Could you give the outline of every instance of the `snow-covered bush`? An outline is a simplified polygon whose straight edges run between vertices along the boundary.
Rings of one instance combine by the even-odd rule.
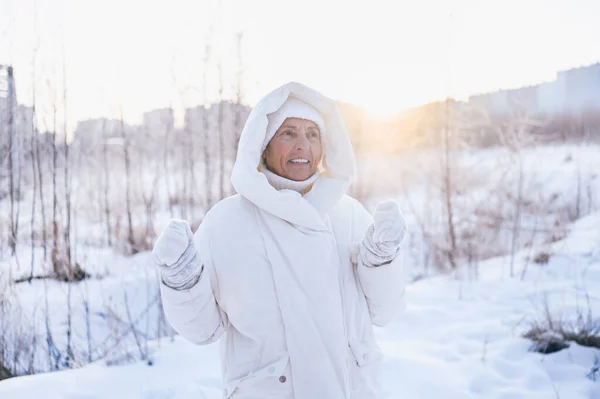
[[[522,333],[522,336],[532,341],[531,350],[546,354],[553,353],[569,347],[570,343],[574,342],[582,346],[592,347],[600,349],[600,318],[593,315],[590,309],[586,311],[577,308],[577,314],[572,314],[567,317],[558,315],[558,312],[553,312],[546,301],[542,310],[542,314],[530,322],[530,326],[526,331]]]

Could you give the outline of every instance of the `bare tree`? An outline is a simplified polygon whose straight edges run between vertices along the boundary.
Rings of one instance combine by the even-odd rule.
[[[37,147],[37,132],[35,120],[36,94],[36,57],[39,43],[36,40],[36,45],[34,46],[32,58],[32,106],[31,129],[31,142],[30,146],[33,188],[31,218],[30,231],[31,249],[30,282],[33,277],[35,261],[35,226],[36,204],[36,194],[38,187],[36,177],[36,159],[34,147]],[[36,15],[34,23],[37,29],[37,13]],[[40,180],[40,186],[42,183]]]
[[[36,204],[36,196],[38,188],[38,182],[36,178],[37,175],[36,170],[36,159],[34,147],[37,147],[37,130],[35,124],[35,85],[34,83],[32,96],[33,102],[33,112],[31,132],[31,155],[32,177],[33,185],[31,217],[30,231],[31,249],[31,260],[29,282],[33,278],[35,261],[35,226]],[[41,190],[41,181],[39,181],[40,185],[40,192]],[[35,83],[35,72],[33,78]]]
[[[443,202],[444,206],[443,213],[446,217],[446,224],[450,246],[446,251],[447,258],[452,269],[455,270],[457,267],[455,256],[457,249],[456,234],[454,222],[454,209],[452,199],[453,193],[451,171],[451,145],[450,141],[451,121],[449,98],[445,103],[445,123],[442,131],[443,139],[440,148],[441,154],[440,159],[441,183],[442,191],[444,198]]]
[[[540,122],[529,113],[526,108],[517,101],[510,116],[501,123],[497,125],[496,131],[502,144],[509,149],[516,167],[517,178],[516,183],[516,192],[513,198],[514,208],[510,249],[511,256],[510,261],[510,276],[514,277],[514,266],[516,253],[519,247],[519,239],[522,228],[521,224],[522,210],[524,199],[525,167],[523,153],[523,149],[533,144],[536,140],[533,134],[533,129],[540,126]]]
[[[63,48],[63,134],[64,139],[63,143],[64,147],[64,173],[65,195],[65,203],[66,225],[63,230],[65,247],[67,277],[70,282],[74,279],[73,272],[71,254],[71,177],[69,171],[69,144],[67,140],[67,122],[68,118],[67,107],[67,95],[66,72],[66,65]]]
[[[67,282],[67,313],[66,334],[67,338],[66,349],[66,355],[64,358],[64,362],[63,366],[67,368],[72,368],[75,360],[72,345],[73,326],[72,321],[72,284],[69,282]]]
[[[154,214],[157,189],[160,177],[160,172],[161,162],[154,157],[155,143],[151,127],[146,126],[146,130],[150,136],[143,142],[152,144],[141,147],[139,153],[139,162],[146,167],[138,167],[138,181],[145,183],[139,186],[140,195],[144,206],[146,225],[144,235],[144,241],[138,241],[138,249],[150,249],[151,241],[154,235]],[[152,183],[148,185],[145,180],[145,173],[147,173],[153,165]]]
[[[37,171],[37,176],[39,187],[40,206],[41,216],[42,240],[44,262],[48,261],[47,260],[47,234],[45,208],[44,195],[43,174],[41,164],[40,143],[40,139],[39,130],[37,130],[37,123],[36,126],[36,139],[33,144],[35,145],[35,156]],[[36,112],[35,105],[33,108],[34,119],[37,117]]]
[[[126,134],[122,108],[121,106],[120,112],[121,134],[123,142],[122,143],[123,153],[125,165],[126,195],[125,202],[126,200],[126,212],[128,231],[128,238],[129,250],[132,254],[137,252],[134,238],[132,217],[131,200],[130,168],[130,143]]]
[[[195,134],[194,127],[191,125],[186,127],[186,142],[189,144],[185,146],[187,150],[185,153],[187,162],[186,169],[188,171],[189,181],[189,185],[185,185],[188,189],[184,189],[185,201],[186,206],[185,213],[187,220],[193,220],[194,214],[194,201],[196,194],[196,177],[195,170],[196,166],[195,157]]]
[[[37,78],[36,74],[37,68],[37,54],[40,46],[38,29],[37,8],[34,13],[34,24],[36,41],[33,51],[32,58],[32,135],[36,138],[31,142],[32,150],[31,148],[32,160],[35,159],[34,174],[32,178],[34,182],[34,188],[33,201],[35,204],[35,185],[36,177],[35,173],[37,169],[37,178],[39,190],[42,235],[43,255],[43,261],[47,262],[47,239],[43,181],[43,174],[41,166],[40,145],[40,136],[37,124],[37,112],[36,103],[37,99],[36,84]],[[32,227],[34,224],[33,217],[34,219],[35,212],[32,212]],[[35,210],[35,205],[32,206]]]
[[[458,271],[461,261],[466,260],[471,274],[477,276],[478,249],[476,227],[473,216],[481,204],[481,198],[469,198],[465,194],[473,180],[477,181],[478,172],[470,168],[461,167],[461,159],[473,145],[474,141],[478,140],[479,130],[486,122],[479,109],[451,99],[442,102],[431,104],[423,121],[418,121],[422,130],[421,136],[412,140],[414,147],[423,150],[413,152],[411,163],[415,164],[409,171],[409,178],[417,179],[426,191],[426,203],[420,195],[417,204],[413,204],[406,190],[409,206],[419,214],[418,224],[421,228],[421,239],[429,252],[427,259],[434,258],[433,264],[443,269],[448,269],[454,273]],[[435,206],[440,212],[431,212]],[[425,163],[418,165],[421,158]]]
[[[223,109],[223,74],[221,61],[219,59],[218,66],[219,79],[218,110],[218,128],[217,132],[218,136],[219,160],[219,200],[225,198],[225,146],[224,139],[225,133],[223,127],[224,110]]]
[[[203,85],[203,99],[205,103],[203,115],[203,127],[202,131],[204,163],[205,183],[205,209],[207,210],[211,208],[213,199],[212,198],[211,159],[210,136],[209,130],[210,126],[208,111],[209,109],[206,105],[208,98],[207,94],[208,74],[208,66],[211,54],[211,42],[212,30],[208,36],[205,47],[204,60]]]
[[[104,211],[106,226],[107,242],[109,247],[112,247],[112,239],[111,216],[110,206],[109,199],[110,183],[108,155],[109,136],[106,130],[106,120],[103,120],[103,125],[102,129],[103,133],[103,148],[102,155],[103,153],[104,176],[104,191],[103,189]]]
[[[56,370],[59,368],[59,364],[61,356],[60,352],[56,346],[54,340],[50,326],[50,313],[48,299],[48,292],[47,283],[44,279],[44,322],[47,352],[48,358],[48,362],[50,366],[50,370]]]
[[[163,160],[163,170],[165,182],[165,186],[167,194],[167,199],[171,218],[175,217],[174,216],[173,207],[171,200],[171,195],[169,166],[168,159],[169,161],[170,145],[170,136],[172,132],[172,123],[167,123],[164,132]],[[172,113],[172,106],[170,106],[171,111]]]
[[[157,164],[156,168],[150,189],[148,193],[144,192],[142,193],[142,197],[144,205],[146,220],[146,227],[144,235],[148,241],[154,234],[154,222],[153,224],[154,216],[155,196],[157,189],[159,178],[158,170],[159,168]],[[150,246],[150,241],[146,243]]]
[[[57,137],[57,106],[56,102],[55,91],[53,90],[54,97],[55,97],[52,105],[53,121],[52,144],[52,175],[53,197],[53,215],[52,219],[53,237],[53,244],[51,257],[52,261],[54,275],[58,278],[59,276],[64,275],[64,267],[59,248],[59,235],[58,208],[57,185],[58,158]]]
[[[87,362],[90,363],[93,361],[93,354],[92,333],[90,319],[90,310],[89,293],[88,288],[87,281],[84,280],[83,285],[84,283],[85,295],[83,298],[83,303],[85,318],[86,332],[87,354]]]
[[[69,163],[69,144],[67,140],[67,123],[68,119],[67,104],[67,98],[66,63],[64,50],[63,46],[63,70],[63,121],[64,169],[65,201],[66,225],[63,230],[65,247],[66,263],[66,279],[68,283],[75,279],[72,259],[71,236],[71,179]],[[65,367],[72,367],[74,361],[74,357],[72,349],[72,284],[67,283],[67,324],[66,329],[67,341],[65,363]]]
[[[17,133],[15,113],[17,101],[15,85],[14,70],[12,66],[7,66],[7,81],[8,85],[7,106],[8,117],[7,118],[9,143],[8,149],[9,165],[9,184],[10,206],[10,228],[9,245],[13,257],[16,253],[16,243],[18,232],[19,223],[21,167],[20,163],[21,141],[21,135]]]

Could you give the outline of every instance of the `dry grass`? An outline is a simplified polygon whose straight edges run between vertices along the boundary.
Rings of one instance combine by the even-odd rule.
[[[523,337],[532,340],[532,345],[531,350],[546,354],[557,352],[568,347],[570,343],[574,342],[582,346],[591,347],[600,349],[600,319],[593,317],[590,310],[586,313],[579,311],[575,320],[567,320],[553,316],[546,301],[543,315],[540,319],[533,321],[530,325],[529,329],[522,334]]]

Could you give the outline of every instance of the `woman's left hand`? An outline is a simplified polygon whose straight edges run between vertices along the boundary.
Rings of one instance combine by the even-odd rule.
[[[393,247],[398,247],[402,241],[406,232],[406,222],[400,211],[398,203],[392,200],[387,200],[382,202],[381,202],[376,206],[374,214],[374,233],[373,238],[375,243],[382,244],[388,244]]]
[[[374,222],[368,229],[362,242],[360,250],[360,255],[365,266],[374,267],[389,263],[396,257],[401,243],[406,233],[406,222],[400,211],[398,204],[392,200],[387,200],[377,204],[374,214]]]

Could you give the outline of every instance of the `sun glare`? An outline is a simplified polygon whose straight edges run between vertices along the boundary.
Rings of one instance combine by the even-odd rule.
[[[391,79],[386,82],[378,84],[373,84],[366,87],[357,87],[349,101],[360,106],[370,115],[374,117],[380,117],[391,116],[399,113],[406,109],[419,104],[420,99],[419,93],[416,93],[408,88],[400,89],[398,84],[391,81],[392,77],[380,75],[379,80]],[[370,75],[369,80],[373,77]]]
[[[434,99],[443,97],[444,85],[440,85],[438,81],[429,79],[425,85],[419,75],[421,68],[417,65],[404,64],[400,63],[374,64],[368,64],[363,67],[360,79],[338,79],[342,82],[352,81],[352,85],[339,91],[346,96],[340,99],[360,106],[370,115],[374,117],[382,117],[395,115],[409,108],[423,104]]]

